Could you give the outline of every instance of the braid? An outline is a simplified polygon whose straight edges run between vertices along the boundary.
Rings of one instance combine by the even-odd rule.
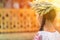
[[[43,30],[46,20],[47,19],[43,16],[42,22],[40,30],[41,32]]]
[[[36,12],[37,13],[43,16],[42,22],[40,30],[41,32],[43,30],[46,20],[49,20],[53,22],[56,15],[55,12],[54,7],[51,3],[45,2],[41,2],[37,1],[39,2],[34,2],[32,6],[32,10],[33,8]]]

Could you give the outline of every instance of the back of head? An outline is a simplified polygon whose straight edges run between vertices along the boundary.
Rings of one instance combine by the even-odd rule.
[[[34,3],[32,7],[36,12],[37,13],[41,16],[43,16],[42,21],[41,27],[40,30],[43,30],[46,20],[48,20],[52,22],[53,22],[56,15],[56,13],[54,9],[54,7],[51,3],[45,2],[38,2],[38,1]]]

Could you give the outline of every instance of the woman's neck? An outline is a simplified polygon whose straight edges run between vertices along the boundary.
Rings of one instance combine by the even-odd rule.
[[[47,20],[46,21],[44,28],[44,31],[55,32],[56,31],[52,22]]]

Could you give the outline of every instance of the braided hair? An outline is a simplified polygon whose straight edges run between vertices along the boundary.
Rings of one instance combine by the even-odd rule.
[[[48,20],[53,21],[56,15],[55,12],[54,8],[52,4],[47,2],[42,2],[36,1],[38,2],[34,2],[32,6],[32,7],[36,12],[37,13],[41,16],[42,15],[43,16],[41,26],[40,31],[42,31],[44,27],[46,20]]]

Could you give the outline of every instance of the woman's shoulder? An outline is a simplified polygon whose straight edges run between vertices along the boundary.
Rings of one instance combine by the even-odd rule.
[[[51,35],[51,32],[45,31],[38,31],[37,34],[42,35]]]
[[[45,31],[38,31],[38,33],[49,33],[51,32]]]

